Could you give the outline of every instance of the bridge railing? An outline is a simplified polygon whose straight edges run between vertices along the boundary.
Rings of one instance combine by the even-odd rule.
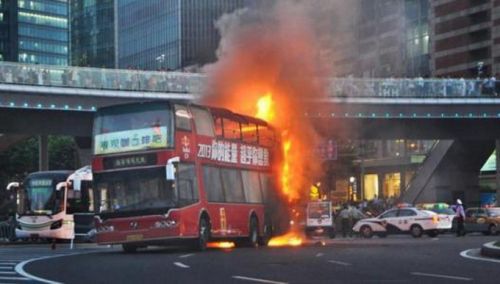
[[[455,98],[460,97],[464,98],[471,97],[494,97],[500,94],[500,86],[495,79],[488,78],[483,80],[473,79],[466,80],[464,79],[426,79],[421,78],[409,79],[367,79],[345,78],[335,78],[329,82],[330,95],[336,97],[392,97],[397,98],[406,97],[429,98]]]
[[[113,69],[78,67],[64,66],[24,64],[8,62],[0,62],[0,83],[26,85],[114,90],[152,92],[202,94],[206,79],[205,75],[193,73],[145,71],[122,69]],[[336,97],[412,97],[425,98],[468,97],[493,97],[500,93],[500,85],[493,79],[476,80],[454,79],[425,79],[421,78],[409,79],[368,79],[346,78],[327,79],[329,96]]]
[[[175,72],[140,71],[136,70],[77,67],[46,65],[32,65],[7,62],[0,62],[0,83],[24,85],[34,85],[56,87],[63,87],[97,89],[152,92],[183,93],[197,94],[201,93],[205,77],[199,74]]]

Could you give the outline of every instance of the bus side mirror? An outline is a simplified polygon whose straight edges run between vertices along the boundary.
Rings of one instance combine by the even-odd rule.
[[[175,179],[176,165],[173,163],[178,163],[180,159],[179,157],[175,157],[168,160],[166,166],[166,180],[170,181],[174,181]]]
[[[67,182],[59,182],[56,186],[56,191],[60,191],[66,187],[67,186]]]
[[[9,191],[13,189],[16,189],[20,187],[20,183],[18,182],[11,182],[7,185],[6,190]]]

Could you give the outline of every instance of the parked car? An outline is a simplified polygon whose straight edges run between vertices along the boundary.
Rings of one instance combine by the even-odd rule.
[[[479,208],[476,207],[472,208],[468,208],[465,212],[466,217],[464,224],[466,232],[481,232],[486,235],[494,235],[498,233],[500,229],[500,207],[484,208]]]
[[[376,234],[381,237],[384,237],[388,234],[404,234],[408,233],[416,238],[420,237],[425,233],[430,236],[433,237],[437,236],[440,230],[450,229],[452,225],[452,222],[449,218],[441,219],[438,214],[427,210],[422,210],[412,207],[407,207],[403,208],[394,208],[386,211],[374,218],[369,218],[360,220],[354,225],[353,230],[354,232],[359,233],[365,238],[369,238]]]
[[[455,212],[449,204],[442,202],[438,202],[440,203],[423,203],[417,204],[414,206],[418,209],[427,210],[437,213],[439,215],[440,219],[448,219],[453,222],[452,223],[451,231],[455,231],[456,229],[456,222],[454,219],[456,214]]]

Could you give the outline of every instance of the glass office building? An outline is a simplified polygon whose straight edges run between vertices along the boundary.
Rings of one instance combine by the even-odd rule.
[[[243,6],[248,1],[240,0],[151,0],[147,1],[133,0],[121,0],[116,2],[118,15],[118,68],[132,68],[153,70],[164,69],[175,70],[194,65],[202,65],[215,60],[215,54],[220,38],[214,24],[217,19],[225,13],[229,13]]]
[[[17,17],[16,8],[17,6],[10,4],[10,2],[6,0],[0,0],[0,61],[17,61],[17,25],[15,24],[17,21]]]
[[[70,46],[71,51],[70,62],[72,66],[87,66],[94,67],[115,68],[115,33],[114,0],[70,0],[70,16],[71,42]]]
[[[19,62],[35,64],[68,65],[68,4],[67,0],[17,0],[17,6],[18,58]]]

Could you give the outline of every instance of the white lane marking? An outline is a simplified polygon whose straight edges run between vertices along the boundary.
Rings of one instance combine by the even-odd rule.
[[[21,262],[15,266],[15,271],[19,274],[25,277],[29,280],[33,280],[49,284],[62,284],[62,283],[42,278],[34,276],[34,275],[28,273],[24,270],[24,266],[32,262],[41,260],[50,259],[66,256],[82,255],[87,254],[96,253],[99,251],[92,251],[88,252],[81,252],[75,253],[61,254],[36,258],[26,260]]]
[[[0,270],[9,269],[11,269],[15,266],[12,265],[10,266],[0,266]]]
[[[188,268],[191,267],[180,262],[174,262],[174,266],[175,265],[182,268]]]
[[[469,252],[474,251],[478,251],[481,249],[470,249],[468,250],[462,251],[460,254],[462,257],[471,259],[475,260],[486,261],[491,262],[500,263],[500,259],[495,259],[483,257],[476,256],[472,256],[468,255]]]
[[[264,279],[256,278],[241,276],[232,276],[232,278],[237,279],[248,281],[258,282],[262,283],[279,284],[287,284],[287,282],[281,282],[269,280]]]
[[[318,253],[317,252],[316,257],[321,257],[325,254],[321,253]]]
[[[21,277],[0,277],[0,280],[17,280],[28,281],[32,279]]]
[[[436,274],[427,273],[417,272],[413,272],[410,274],[417,276],[433,277],[437,278],[441,278],[457,280],[466,281],[471,281],[474,279],[470,278],[455,276],[446,275]]]
[[[0,262],[0,266],[9,265],[15,265],[18,263],[16,262]]]
[[[0,275],[15,275],[16,273],[17,272],[9,271],[3,271],[5,272],[0,271]]]
[[[179,256],[179,258],[186,258],[194,255],[192,252],[191,254],[187,254]]]
[[[345,266],[350,266],[351,264],[346,262],[331,260],[327,261],[334,264],[337,264]]]

